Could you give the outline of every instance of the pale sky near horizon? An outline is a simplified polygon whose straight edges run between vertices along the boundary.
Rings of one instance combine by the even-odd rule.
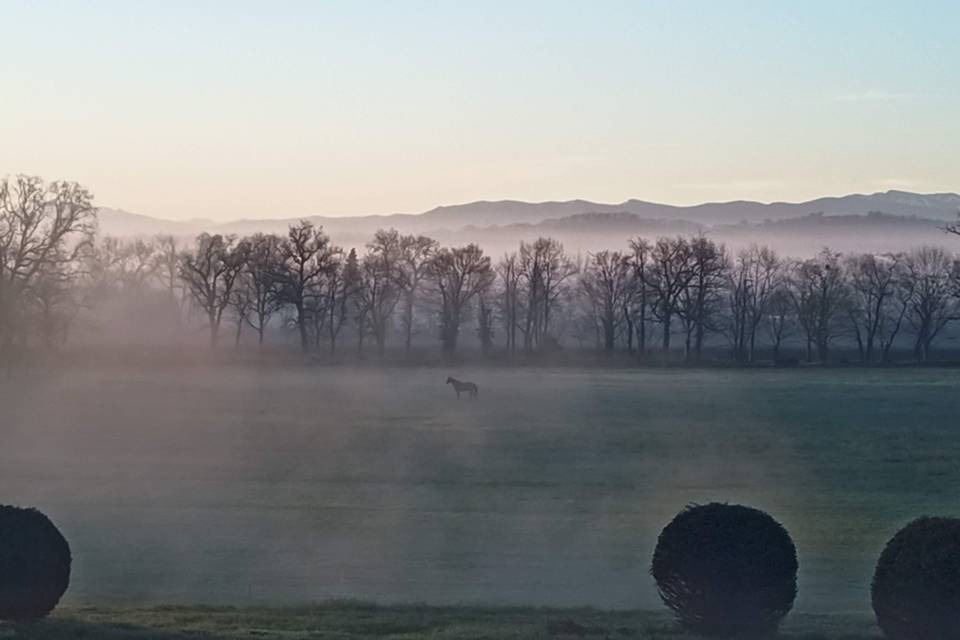
[[[97,204],[168,218],[236,218],[419,212],[439,205],[486,199],[621,201],[632,197],[676,204],[735,199],[792,200],[895,188],[923,192],[960,191],[960,3],[858,1],[468,2],[69,2],[0,0],[0,175],[27,173],[82,182],[95,193]]]

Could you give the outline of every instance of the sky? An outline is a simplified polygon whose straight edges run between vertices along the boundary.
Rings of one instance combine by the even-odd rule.
[[[621,201],[632,198],[677,204],[744,199],[797,201],[827,195],[900,189],[923,192],[960,191],[960,2],[853,1],[531,1],[161,2],[0,0],[0,176],[22,173],[79,181],[94,192],[97,204],[161,217],[227,219],[418,212],[443,204],[496,199]]]

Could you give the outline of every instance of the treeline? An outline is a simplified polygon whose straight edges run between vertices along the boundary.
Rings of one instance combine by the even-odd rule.
[[[841,254],[825,249],[810,259],[785,258],[760,245],[734,253],[705,236],[629,240],[624,249],[570,256],[556,239],[540,238],[494,260],[475,244],[445,248],[429,237],[380,229],[360,252],[336,246],[324,231],[306,220],[290,227],[287,235],[256,234],[244,237],[202,234],[187,245],[170,236],[131,240],[97,236],[90,194],[80,186],[20,176],[0,182],[0,336],[4,345],[35,341],[52,347],[65,341],[72,319],[112,295],[163,295],[185,322],[205,324],[214,349],[228,324],[238,346],[246,329],[262,345],[271,331],[291,330],[303,351],[335,352],[348,335],[359,352],[370,346],[381,356],[389,346],[401,345],[408,354],[415,339],[437,341],[444,354],[454,354],[464,334],[471,333],[484,353],[545,353],[570,345],[607,351],[627,351],[642,359],[664,351],[694,361],[721,347],[738,363],[755,363],[762,349],[774,362],[790,362],[783,356],[786,345],[799,346],[807,361],[828,362],[837,343],[855,347],[863,363],[885,363],[891,360],[895,344],[910,345],[914,360],[925,362],[949,323],[960,316],[960,262],[942,248],[926,247],[898,254]]]

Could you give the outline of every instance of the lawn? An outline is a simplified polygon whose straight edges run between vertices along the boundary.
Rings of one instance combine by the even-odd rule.
[[[85,608],[60,610],[48,620],[8,629],[6,635],[26,640],[72,640],[82,638],[93,640],[169,640],[187,638],[227,639],[250,638],[282,640],[308,638],[340,639],[344,640],[370,638],[453,640],[565,638],[578,638],[652,640],[661,639],[681,640],[692,637],[677,630],[666,614],[632,611],[616,612],[587,609],[496,608],[403,606],[384,607],[350,602],[335,602],[308,607],[274,608],[215,608],[193,607],[117,608]],[[853,615],[812,616],[799,615],[788,618],[781,637],[809,640],[848,640],[875,639],[880,637],[869,617]],[[5,635],[0,626],[0,638]]]
[[[50,515],[71,542],[74,556],[72,583],[64,603],[86,625],[100,614],[79,607],[120,607],[119,620],[154,615],[125,609],[171,602],[273,607],[346,598],[401,604],[580,607],[657,610],[661,605],[647,571],[659,530],[687,503],[717,500],[746,503],[769,511],[791,531],[801,559],[797,612],[869,615],[869,582],[877,556],[888,538],[909,519],[922,514],[958,515],[960,441],[956,419],[960,372],[954,369],[820,370],[389,369],[225,366],[106,366],[25,373],[0,382],[0,404],[4,411],[0,502],[37,506]],[[444,381],[448,374],[479,383],[480,399],[458,401]]]

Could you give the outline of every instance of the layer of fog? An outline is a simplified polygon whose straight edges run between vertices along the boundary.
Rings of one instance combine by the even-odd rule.
[[[958,386],[932,372],[640,372],[472,370],[448,372],[480,383],[480,400],[458,402],[443,381],[448,371],[392,371],[286,367],[100,367],[19,372],[0,385],[4,414],[0,460],[0,501],[39,506],[62,527],[75,553],[74,581],[67,600],[74,604],[187,602],[228,603],[297,603],[339,596],[385,601],[468,602],[655,608],[659,603],[646,570],[658,530],[687,502],[742,501],[768,510],[782,520],[798,540],[802,566],[800,610],[865,610],[870,565],[887,535],[911,514],[948,508],[949,498],[928,484],[951,485],[957,472],[937,450],[953,419],[947,410]]]

